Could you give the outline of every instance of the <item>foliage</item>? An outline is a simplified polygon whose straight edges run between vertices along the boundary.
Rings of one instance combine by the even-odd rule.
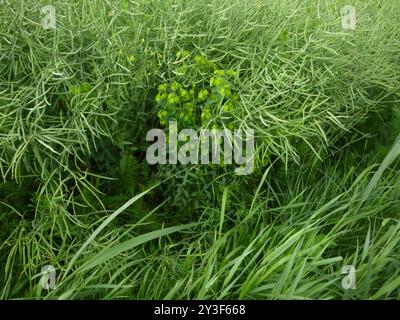
[[[192,54],[185,50],[181,50],[176,55],[176,68],[173,72],[176,76],[171,79],[172,83],[163,83],[158,86],[158,93],[155,99],[160,109],[157,114],[160,120],[160,125],[167,126],[169,120],[176,120],[178,124],[178,128],[213,128],[220,129],[222,126],[233,130],[233,124],[228,122],[225,126],[222,121],[229,118],[229,113],[238,108],[239,93],[232,88],[237,73],[233,70],[218,69],[216,63],[209,60],[205,54],[196,55],[191,59]]]
[[[399,299],[400,197],[399,151],[400,79],[399,0],[352,0],[357,10],[357,27],[354,31],[341,29],[340,8],[347,3],[340,0],[305,1],[295,0],[181,0],[51,1],[57,12],[57,30],[43,30],[39,8],[48,4],[45,0],[6,1],[0,7],[2,19],[0,33],[0,298],[59,299],[389,299]],[[249,176],[237,176],[225,165],[195,166],[149,165],[146,160],[146,134],[152,127],[165,129],[171,119],[177,120],[179,128],[255,129],[255,171]],[[44,265],[53,265],[57,272],[57,288],[47,291],[39,285],[40,271]],[[354,265],[357,271],[357,289],[345,291],[341,286],[341,266]]]

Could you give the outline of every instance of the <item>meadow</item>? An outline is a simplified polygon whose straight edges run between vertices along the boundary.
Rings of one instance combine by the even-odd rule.
[[[393,299],[400,297],[400,0],[62,0],[3,0],[0,9],[0,299]],[[179,128],[202,128],[254,130],[254,170],[248,175],[235,175],[235,164],[149,164],[146,157],[148,131],[156,127],[167,131],[169,120],[176,120]],[[343,29],[341,8],[351,4],[358,14],[354,30]],[[42,269],[50,265],[55,274],[55,284],[47,288]],[[347,275],[348,266],[354,268],[352,289],[343,285]]]

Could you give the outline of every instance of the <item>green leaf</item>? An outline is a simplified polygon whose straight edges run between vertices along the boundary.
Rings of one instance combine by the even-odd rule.
[[[113,247],[107,247],[91,258],[78,270],[80,271],[86,271],[101,264],[126,251],[134,248],[149,241],[180,231],[187,229],[195,225],[195,223],[185,225],[172,227],[159,230],[153,231],[126,241],[120,244]]]

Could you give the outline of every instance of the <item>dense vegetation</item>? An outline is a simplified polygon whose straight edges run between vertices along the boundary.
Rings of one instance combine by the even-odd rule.
[[[51,1],[57,12],[57,29],[43,29],[41,8],[49,4],[47,0],[6,0],[0,7],[0,298],[129,299],[400,299],[400,164],[400,2],[396,0],[351,0],[358,13],[356,30],[342,30],[340,10],[349,1],[315,0],[112,0]],[[234,175],[234,165],[148,165],[146,133],[152,128],[166,128],[169,119],[177,119],[180,128],[230,128],[255,129],[255,168],[251,176]],[[53,265],[57,273],[57,288],[45,291],[38,281],[42,266]],[[343,290],[341,268],[345,265],[356,266],[356,289]]]

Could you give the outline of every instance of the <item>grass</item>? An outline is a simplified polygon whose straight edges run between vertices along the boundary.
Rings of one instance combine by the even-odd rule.
[[[41,25],[40,8],[49,3],[40,0],[6,1],[0,7],[0,144],[0,299],[399,299],[400,183],[399,167],[400,71],[399,4],[397,0],[374,1],[354,0],[351,4],[357,9],[357,26],[354,31],[342,30],[340,12],[346,1],[250,0],[84,1],[52,1],[57,13],[57,30],[44,30]],[[150,166],[145,159],[147,130],[160,127],[156,99],[159,85],[183,81],[201,89],[212,76],[196,64],[200,55],[220,70],[233,70],[236,75],[228,87],[239,94],[233,109],[224,114],[212,105],[211,117],[224,126],[255,129],[255,171],[250,176],[235,176],[232,166]],[[39,284],[41,267],[52,264],[57,272],[57,287],[46,291]],[[342,269],[346,264],[356,267],[356,289],[346,290],[341,287]],[[190,54],[186,59],[177,53],[183,50]],[[200,102],[195,107],[199,115],[203,110]]]

